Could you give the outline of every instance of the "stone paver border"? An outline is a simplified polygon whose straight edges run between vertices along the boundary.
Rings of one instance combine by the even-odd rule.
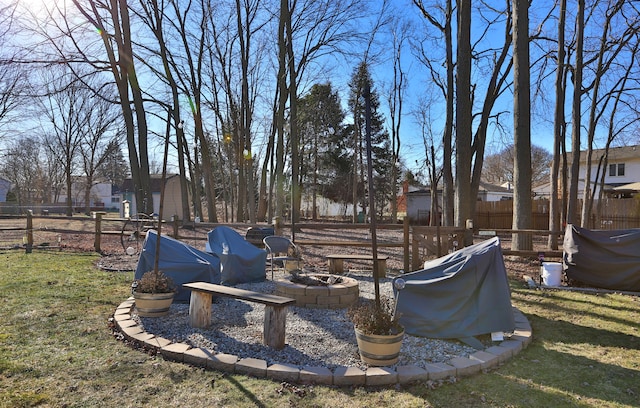
[[[333,370],[320,366],[298,368],[287,364],[273,364],[269,366],[265,360],[253,358],[243,358],[233,355],[218,353],[208,349],[194,348],[184,343],[174,343],[167,339],[146,332],[131,318],[136,301],[131,297],[118,306],[113,316],[116,326],[127,340],[141,343],[148,348],[158,351],[165,359],[194,365],[214,370],[294,383],[345,386],[359,385],[374,386],[411,383],[416,381],[439,380],[453,376],[458,377],[470,376],[495,367],[504,363],[529,345],[532,340],[532,329],[528,320],[518,309],[513,308],[516,329],[511,337],[484,350],[478,351],[467,357],[456,357],[445,363],[426,364],[426,368],[415,366],[398,366],[394,369],[385,367],[370,367],[365,370],[354,367],[338,367]]]

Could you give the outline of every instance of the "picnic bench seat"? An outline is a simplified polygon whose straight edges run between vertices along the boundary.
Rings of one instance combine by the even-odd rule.
[[[329,272],[332,273],[340,274],[344,272],[344,260],[367,260],[372,261],[374,260],[372,255],[353,254],[330,254],[325,257],[329,260],[328,261]],[[378,276],[382,277],[386,276],[386,262],[389,257],[385,256],[377,255],[378,263]]]
[[[192,327],[203,328],[211,325],[211,315],[212,295],[229,297],[264,304],[265,306],[265,317],[263,329],[263,344],[278,350],[284,348],[285,342],[286,305],[295,304],[295,299],[236,288],[204,282],[194,282],[181,285],[186,289],[191,290],[189,313],[190,324]]]

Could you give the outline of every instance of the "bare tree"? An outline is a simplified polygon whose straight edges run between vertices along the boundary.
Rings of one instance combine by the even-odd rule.
[[[438,188],[443,172],[443,161],[444,163],[443,155],[436,152],[441,152],[442,140],[438,141],[433,128],[433,122],[432,114],[429,108],[432,104],[425,100],[421,100],[417,109],[414,113],[417,122],[421,129],[423,144],[425,150],[427,177],[430,188],[431,207],[430,208],[430,226],[437,226],[440,220],[439,212],[440,214]]]
[[[26,137],[18,141],[14,141],[7,144],[6,152],[0,172],[1,176],[12,182],[12,191],[16,197],[18,208],[22,209],[23,206],[37,204],[50,201],[45,197],[46,191],[42,188],[46,185],[43,177],[46,173],[46,169],[43,169],[42,162],[40,158],[40,149],[41,143],[36,138],[30,137]]]
[[[528,0],[513,0],[513,38],[514,50],[513,54],[514,76],[514,166],[514,177],[513,230],[531,229],[532,220],[531,176],[532,172],[531,163],[531,134],[530,123],[531,119],[530,104],[529,44],[529,35],[528,31],[529,21],[528,10],[529,4]],[[532,242],[530,234],[515,233],[512,238],[512,250],[532,250]]]
[[[445,59],[444,57],[445,73],[444,79],[439,76],[435,65],[431,62],[423,47],[419,53],[426,58],[420,58],[428,67],[433,82],[440,90],[445,100],[445,122],[442,135],[443,161],[443,200],[444,204],[442,225],[450,226],[454,225],[454,201],[453,160],[453,141],[455,86],[454,78],[455,68],[453,53],[454,46],[452,30],[453,12],[453,0],[446,0],[444,7],[440,8],[442,12],[442,23],[437,19],[421,1],[414,0],[414,4],[419,8],[425,19],[439,31],[444,38]]]
[[[552,232],[559,231],[560,227],[558,185],[560,158],[560,149],[563,144],[566,129],[564,105],[565,103],[566,79],[565,58],[565,36],[566,10],[566,0],[560,0],[559,5],[559,13],[557,29],[558,36],[557,45],[556,70],[555,81],[555,93],[556,101],[554,109],[554,127],[553,158],[549,182],[550,188],[549,229]],[[549,234],[548,245],[551,250],[558,250],[558,239],[556,233]]]
[[[182,15],[177,11],[174,19],[170,16],[166,17],[165,10],[166,6],[164,2],[159,3],[157,0],[139,1],[141,18],[156,39],[156,45],[149,42],[144,46],[153,54],[160,58],[162,71],[154,69],[155,59],[148,59],[141,58],[142,62],[150,66],[151,70],[169,87],[170,102],[159,100],[156,96],[156,102],[168,108],[168,118],[175,128],[176,138],[176,149],[178,156],[178,162],[182,203],[182,219],[186,221],[191,220],[188,196],[188,189],[185,171],[185,154],[189,155],[184,134],[184,122],[181,117],[178,85],[174,75],[175,66],[165,33],[165,20],[168,20],[172,30],[177,27],[179,23],[170,23],[176,20],[182,23]],[[184,30],[176,30],[185,36]],[[193,197],[194,203],[197,198]]]
[[[291,146],[292,200],[292,217],[298,217],[297,211],[300,203],[300,185],[298,141],[296,113],[296,101],[299,90],[299,84],[304,83],[304,79],[309,77],[312,67],[317,65],[318,59],[330,52],[339,53],[343,51],[341,47],[362,37],[362,30],[357,27],[356,22],[361,20],[364,14],[363,4],[362,0],[350,0],[346,2],[337,2],[329,0],[308,0],[290,3],[286,0],[281,0],[280,5],[280,18],[278,52],[279,65],[278,76],[278,114],[276,120],[277,135],[275,168],[276,188],[276,215],[281,215],[284,208],[284,172],[285,120],[288,128],[288,141]]]
[[[101,37],[107,61],[96,61],[94,56],[87,55],[82,47],[84,43],[77,38],[78,32],[69,30],[65,34],[70,37],[76,46],[77,57],[81,62],[92,65],[99,69],[106,69],[112,74],[118,92],[119,102],[125,127],[131,174],[135,187],[135,194],[138,211],[149,213],[153,212],[149,167],[148,144],[148,129],[144,99],[138,76],[135,68],[130,15],[127,2],[123,0],[102,1],[98,0],[72,0],[75,7],[88,21],[91,27],[87,27],[85,33],[97,29]],[[50,38],[50,43],[55,43],[55,38]]]
[[[482,3],[477,15],[484,19],[487,27],[494,27],[498,24],[504,24],[503,42],[494,47],[495,42],[491,42],[488,48],[480,48],[487,36],[488,31],[482,32],[472,48],[470,28],[463,26],[471,24],[472,9],[470,4],[458,4],[457,14],[459,42],[464,40],[464,44],[457,44],[457,50],[455,88],[455,128],[456,132],[455,145],[456,187],[453,201],[449,201],[450,195],[447,190],[449,175],[448,165],[454,160],[445,160],[443,179],[444,188],[445,222],[448,217],[447,212],[455,210],[454,225],[464,225],[466,220],[475,217],[475,200],[471,197],[476,197],[479,189],[484,153],[490,121],[499,122],[499,118],[505,112],[492,112],[498,99],[508,87],[511,64],[509,57],[511,42],[511,22],[510,3],[506,0],[504,9],[500,10],[490,7]],[[446,101],[446,120],[443,135],[445,157],[449,154],[450,133],[453,129],[454,96],[453,81],[453,62],[449,65],[450,46],[447,42],[445,48],[447,53],[446,62],[446,80],[439,74],[440,66],[439,60],[433,59],[431,52],[421,48],[420,59],[427,67],[432,80],[441,90]],[[440,23],[422,2],[413,2],[419,6],[426,19],[448,40],[449,27],[451,16],[448,3],[444,17],[444,23]],[[484,83],[471,83],[471,70],[474,68],[490,73],[483,76]],[[478,113],[474,113],[474,100],[478,89],[483,87],[485,92],[480,101],[481,107]],[[494,17],[488,18],[482,10],[489,10]],[[474,118],[478,119],[474,131]]]
[[[98,178],[99,170],[116,151],[118,147],[118,143],[112,143],[116,138],[120,130],[121,130],[117,121],[119,114],[115,105],[106,100],[93,97],[91,108],[83,112],[85,119],[80,130],[81,131],[80,156],[82,163],[82,168],[85,178],[84,195],[85,211],[88,215],[91,210],[91,189],[99,181],[106,181]]]
[[[583,92],[583,61],[584,39],[585,15],[585,4],[584,0],[578,0],[577,4],[578,6],[576,17],[576,44],[574,65],[572,67],[573,76],[572,115],[572,134],[571,138],[572,152],[570,175],[569,195],[567,211],[567,224],[573,224],[577,221],[578,205],[578,192],[579,170],[580,162],[582,114],[581,107],[581,100]]]
[[[70,217],[73,213],[73,178],[78,172],[80,156],[80,147],[83,141],[83,134],[87,127],[87,120],[93,108],[92,92],[76,81],[68,82],[69,75],[65,76],[65,70],[53,71],[52,76],[61,75],[60,79],[54,80],[43,78],[44,85],[47,90],[40,100],[42,117],[47,120],[42,124],[45,136],[44,141],[46,147],[57,159],[64,169],[66,189],[66,214]]]
[[[601,118],[609,108],[609,104],[616,99],[616,95],[627,90],[619,88],[628,74],[621,76],[619,80],[612,83],[612,87],[607,89],[606,79],[608,71],[616,71],[618,67],[622,68],[634,59],[624,52],[632,39],[636,39],[640,28],[640,22],[636,17],[629,19],[622,19],[625,23],[623,32],[617,32],[613,26],[616,22],[615,18],[621,14],[626,1],[622,0],[610,0],[604,16],[598,27],[602,27],[601,35],[599,41],[599,46],[593,59],[593,80],[584,86],[585,92],[589,92],[591,102],[587,124],[587,138],[586,167],[584,181],[584,188],[581,218],[581,226],[587,229],[593,203],[593,194],[591,170],[592,154],[597,126]]]
[[[26,100],[27,89],[28,85],[26,67],[18,62],[23,59],[24,50],[14,47],[12,42],[18,35],[21,29],[18,25],[16,19],[18,2],[6,5],[0,5],[0,130],[2,130],[4,124],[10,120],[10,114],[19,107],[21,102]]]
[[[514,183],[514,172],[515,148],[512,143],[503,149],[495,153],[487,155],[483,163],[483,171],[482,169],[483,180],[493,184]],[[552,161],[552,154],[540,146],[531,145],[531,165],[532,169],[531,180],[533,186],[541,184],[549,181],[550,165]]]
[[[403,53],[411,27],[397,19],[392,24],[391,32],[392,40],[392,58],[393,76],[392,81],[387,92],[387,102],[389,107],[391,124],[391,142],[392,160],[393,164],[392,168],[391,181],[392,194],[391,203],[391,221],[395,223],[397,219],[397,197],[398,187],[396,181],[399,177],[396,173],[400,159],[401,137],[400,131],[401,127],[403,112],[403,104],[406,96],[407,82],[407,75],[402,64]]]
[[[472,210],[472,204],[476,200],[472,195],[471,180],[472,134],[472,104],[471,75],[472,59],[471,36],[471,2],[463,1],[458,1],[457,30],[457,59],[456,96],[456,138],[455,145],[456,149],[455,196],[454,225],[459,227],[465,225],[467,219],[471,218]],[[473,237],[465,237],[464,244],[468,245]]]

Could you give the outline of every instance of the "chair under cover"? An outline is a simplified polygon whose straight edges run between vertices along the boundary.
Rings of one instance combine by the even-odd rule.
[[[408,334],[431,338],[454,338],[459,339],[475,347],[481,347],[480,343],[474,336],[498,332],[510,332],[514,330],[515,324],[510,297],[510,290],[499,239],[497,237],[462,249],[424,264],[424,269],[394,277],[394,289],[399,279],[403,279],[405,283],[404,289],[396,290],[397,304],[397,311],[400,315],[399,322],[403,325]]]
[[[208,240],[206,246],[206,251],[214,254],[220,259],[221,267],[221,283],[225,285],[234,285],[240,283],[244,283],[262,281],[266,279],[266,251],[255,246],[247,241],[239,234],[231,228],[224,226],[219,226],[210,231],[207,235]]]
[[[178,290],[173,300],[178,301],[189,301],[191,291],[182,289],[182,284],[194,282],[207,282],[217,284],[221,283],[220,261],[216,256],[196,249],[182,242],[162,234],[160,242],[159,261],[159,270],[171,278],[176,285]],[[149,230],[144,241],[135,274],[135,279],[140,279],[145,272],[153,270],[157,243],[157,234],[156,230]]]

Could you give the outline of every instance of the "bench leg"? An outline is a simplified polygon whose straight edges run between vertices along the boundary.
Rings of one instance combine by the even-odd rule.
[[[328,261],[329,271],[330,273],[341,274],[344,272],[343,260],[341,259],[329,259]]]
[[[263,333],[263,344],[264,344],[277,350],[284,348],[285,344],[286,308],[286,306],[273,306],[265,305],[265,315]]]
[[[189,314],[190,326],[196,328],[203,328],[208,327],[211,323],[211,315],[212,295],[209,293],[200,292],[192,290],[190,299]]]

